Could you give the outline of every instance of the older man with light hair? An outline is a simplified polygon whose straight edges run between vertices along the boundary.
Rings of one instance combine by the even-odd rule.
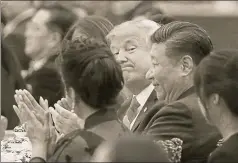
[[[147,110],[151,108],[155,104],[156,100],[156,92],[154,91],[154,87],[149,80],[146,79],[146,73],[149,69],[151,65],[150,56],[149,54],[151,49],[152,44],[150,40],[150,36],[161,26],[156,23],[150,20],[145,19],[143,20],[134,20],[125,22],[117,26],[108,34],[107,39],[109,42],[111,51],[115,56],[117,60],[121,65],[125,82],[125,89],[127,89],[133,94],[132,97],[125,100],[118,112],[119,119],[123,122],[128,129],[134,132],[143,118]]]

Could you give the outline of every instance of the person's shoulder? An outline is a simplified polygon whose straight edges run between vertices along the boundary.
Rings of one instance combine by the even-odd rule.
[[[238,147],[238,134],[236,134],[232,136],[213,152],[211,154],[209,157],[209,163],[218,162],[238,162],[238,157],[237,153]]]
[[[104,140],[102,137],[90,131],[83,130],[79,129],[72,132],[68,134],[59,140],[56,147],[55,151],[53,155],[49,160],[51,161],[60,162],[89,161],[90,158],[94,151]]]

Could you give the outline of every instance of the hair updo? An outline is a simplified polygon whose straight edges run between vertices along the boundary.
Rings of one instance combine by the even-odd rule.
[[[197,68],[194,77],[194,82],[197,93],[200,97],[200,98],[204,100],[214,93],[220,94],[218,95],[223,98],[227,106],[234,115],[238,116],[238,50],[230,49],[227,50],[222,50],[214,52],[213,52],[209,55],[203,59]]]
[[[105,108],[116,103],[116,98],[119,93],[123,87],[124,82],[121,67],[116,61],[108,46],[105,43],[96,41],[95,39],[79,39],[72,41],[68,41],[64,46],[58,60],[62,76],[67,90],[70,88],[73,88],[76,94],[76,103],[81,99],[88,105],[94,108]]]

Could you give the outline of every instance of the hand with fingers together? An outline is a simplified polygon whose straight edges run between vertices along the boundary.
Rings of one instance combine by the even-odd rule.
[[[14,105],[13,107],[20,120],[22,124],[26,122],[26,115],[22,113],[24,112],[19,108],[20,103],[24,103],[30,110],[34,112],[38,119],[43,123],[43,116],[45,111],[48,110],[48,101],[43,99],[42,96],[39,101],[40,104],[38,104],[38,103],[30,93],[26,90],[16,90],[16,94],[14,96],[15,100],[17,104],[17,106]]]
[[[65,135],[69,133],[78,129],[83,128],[84,122],[73,112],[68,110],[63,107],[62,108],[62,104],[64,106],[62,103],[62,100],[53,106],[55,106],[55,109],[51,107],[50,106],[49,110],[52,115],[53,120],[56,128],[61,134]]]
[[[51,130],[55,129],[54,128],[52,122],[51,116],[49,112],[45,111],[42,117],[42,121],[39,121],[39,119],[37,117],[25,103],[21,102],[19,104],[19,110],[21,110],[21,112],[25,114],[26,120],[25,125],[26,123],[26,129],[27,135],[32,145],[32,157],[40,157],[46,160],[47,156],[47,151],[49,144],[51,144],[52,139],[54,139],[54,135],[52,135]]]

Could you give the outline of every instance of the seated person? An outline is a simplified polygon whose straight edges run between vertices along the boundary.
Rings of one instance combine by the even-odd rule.
[[[102,140],[108,140],[112,138],[118,137],[122,128],[121,124],[117,121],[116,109],[117,97],[122,88],[124,83],[121,69],[120,67],[114,58],[109,48],[105,44],[96,42],[96,41],[87,39],[82,41],[76,40],[69,43],[68,48],[62,51],[59,60],[59,64],[63,80],[65,84],[66,95],[72,102],[71,104],[76,114],[81,120],[81,129],[72,132],[60,139],[53,151],[51,157],[46,156],[46,144],[50,143],[43,139],[49,134],[40,133],[42,142],[36,142],[36,150],[33,143],[34,153],[33,157],[42,157],[48,161],[65,162],[70,160],[71,162],[80,161],[87,161],[89,156],[93,153],[93,151]],[[29,97],[37,107],[41,107],[27,91],[18,91],[18,96],[22,96],[23,101],[18,101],[19,107],[14,109],[16,110],[29,109],[34,110],[35,109],[24,100]],[[50,107],[50,111],[53,117],[62,110],[61,106],[55,103],[55,110]],[[45,114],[35,114],[38,118],[37,123],[46,123],[43,116]],[[29,129],[28,125],[30,120],[32,124],[37,118],[28,118],[27,127],[29,134],[31,130],[36,130],[34,127]],[[82,150],[86,155],[77,153]],[[40,125],[38,130],[41,130]],[[25,104],[23,107],[21,103]],[[41,110],[45,110],[42,107]]]
[[[222,50],[213,52],[201,61],[195,73],[194,80],[195,85],[197,93],[201,110],[208,123],[214,125],[218,129],[221,134],[223,138],[222,145],[217,148],[209,157],[208,161],[209,163],[222,162],[238,162],[238,157],[237,153],[238,147],[238,99],[237,101],[238,93],[238,50],[230,50]]]

